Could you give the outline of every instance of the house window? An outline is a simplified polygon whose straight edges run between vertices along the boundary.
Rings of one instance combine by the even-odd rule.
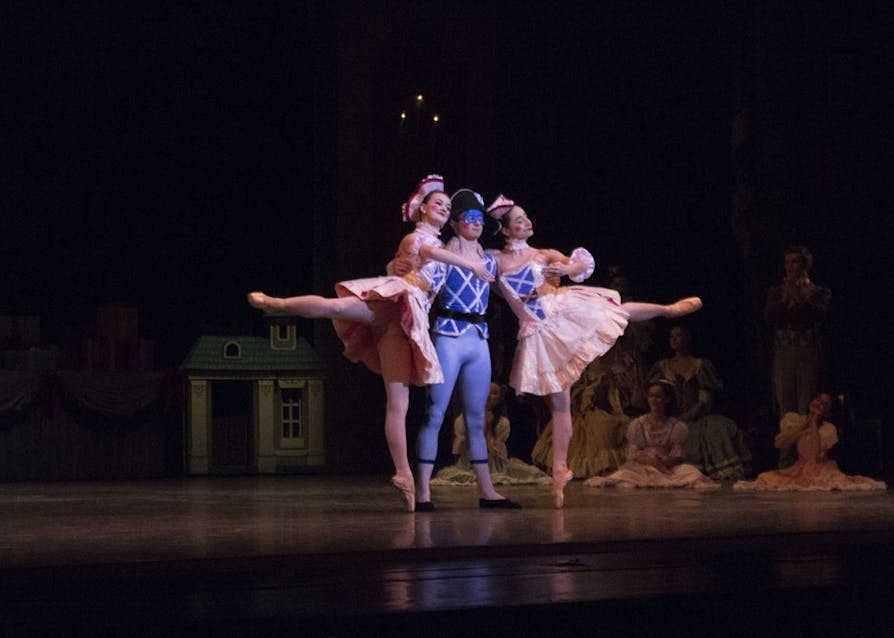
[[[275,323],[270,325],[270,345],[273,350],[296,350],[296,333],[294,323]]]
[[[281,388],[281,439],[283,447],[304,447],[304,430],[303,407],[304,390],[300,388]]]
[[[241,359],[241,348],[238,342],[231,341],[226,343],[225,342],[223,354],[224,359]]]

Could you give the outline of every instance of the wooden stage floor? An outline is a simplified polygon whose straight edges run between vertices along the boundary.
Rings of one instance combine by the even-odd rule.
[[[209,635],[231,630],[253,635],[356,635],[361,629],[377,635],[453,635],[466,632],[514,635],[640,630],[652,635],[894,635],[894,495],[890,493],[753,493],[593,489],[575,480],[568,488],[565,510],[553,510],[545,486],[508,486],[501,491],[524,505],[524,510],[479,510],[473,487],[434,487],[435,512],[407,514],[385,476],[213,477],[120,482],[0,484],[0,629],[4,635]]]

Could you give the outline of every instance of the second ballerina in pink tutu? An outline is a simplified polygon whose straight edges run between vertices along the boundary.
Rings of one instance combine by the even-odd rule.
[[[505,243],[502,250],[489,251],[497,260],[499,289],[519,321],[518,341],[509,382],[518,393],[528,393],[545,397],[553,418],[553,501],[556,508],[564,507],[564,487],[574,477],[567,465],[568,446],[572,433],[572,421],[570,411],[570,388],[589,363],[609,350],[623,333],[629,321],[643,321],[657,317],[675,318],[697,311],[703,305],[699,297],[688,297],[668,305],[639,302],[621,302],[619,294],[613,290],[587,286],[556,286],[557,278],[568,275],[574,282],[582,282],[594,272],[595,264],[592,254],[582,248],[575,249],[569,257],[554,249],[541,249],[530,246],[527,241],[533,234],[533,224],[523,208],[502,195],[487,209],[490,215],[501,221]]]

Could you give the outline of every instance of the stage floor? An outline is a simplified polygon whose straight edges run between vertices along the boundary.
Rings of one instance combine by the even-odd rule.
[[[622,628],[632,614],[641,628],[660,634],[702,615],[686,634],[714,633],[730,623],[724,613],[750,613],[749,622],[796,630],[785,610],[794,607],[812,618],[810,628],[861,627],[861,635],[885,635],[894,625],[888,602],[894,589],[894,495],[890,493],[738,493],[726,488],[715,492],[594,489],[574,480],[567,490],[566,509],[553,510],[546,486],[505,486],[500,491],[523,504],[523,510],[478,510],[474,487],[434,487],[437,512],[408,514],[385,476],[282,476],[274,477],[218,477],[122,482],[0,484],[0,564],[1,628],[14,631],[115,626],[174,633],[239,627],[286,633],[300,626],[323,634],[354,633],[359,626],[386,634],[425,626],[427,634],[456,634],[456,613],[496,634],[522,623],[526,629],[571,628],[595,614],[593,629]]]

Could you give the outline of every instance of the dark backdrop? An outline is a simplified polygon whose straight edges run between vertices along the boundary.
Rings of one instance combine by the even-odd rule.
[[[139,306],[144,335],[155,340],[161,366],[177,366],[205,321],[258,319],[243,301],[247,289],[330,294],[329,279],[377,274],[406,228],[396,219],[401,198],[428,172],[444,172],[450,188],[473,185],[489,198],[502,191],[523,203],[535,221],[537,244],[567,250],[585,244],[601,268],[620,263],[631,277],[637,298],[665,301],[687,294],[702,294],[707,307],[692,320],[699,352],[715,361],[741,414],[768,407],[767,338],[759,314],[764,289],[781,275],[781,248],[790,242],[808,243],[816,254],[815,280],[834,289],[830,334],[830,385],[857,393],[865,412],[880,412],[887,350],[887,299],[889,295],[891,88],[890,11],[885,3],[810,3],[800,7],[745,0],[734,2],[509,3],[489,2],[354,3],[282,2],[15,4],[3,8],[4,146],[7,167],[2,176],[2,314],[41,314],[47,342],[68,328],[89,330],[97,303],[119,299]],[[422,90],[427,110],[401,127],[398,116]],[[347,210],[343,192],[364,189],[363,205]],[[381,397],[374,377],[357,372],[370,397]],[[366,407],[364,419],[377,424],[382,406]],[[663,325],[652,356],[666,354]],[[731,208],[731,198],[744,192],[747,205]],[[436,110],[443,118],[436,128],[427,120]],[[364,86],[346,98],[354,77]],[[313,326],[302,322],[303,333],[313,339]]]

